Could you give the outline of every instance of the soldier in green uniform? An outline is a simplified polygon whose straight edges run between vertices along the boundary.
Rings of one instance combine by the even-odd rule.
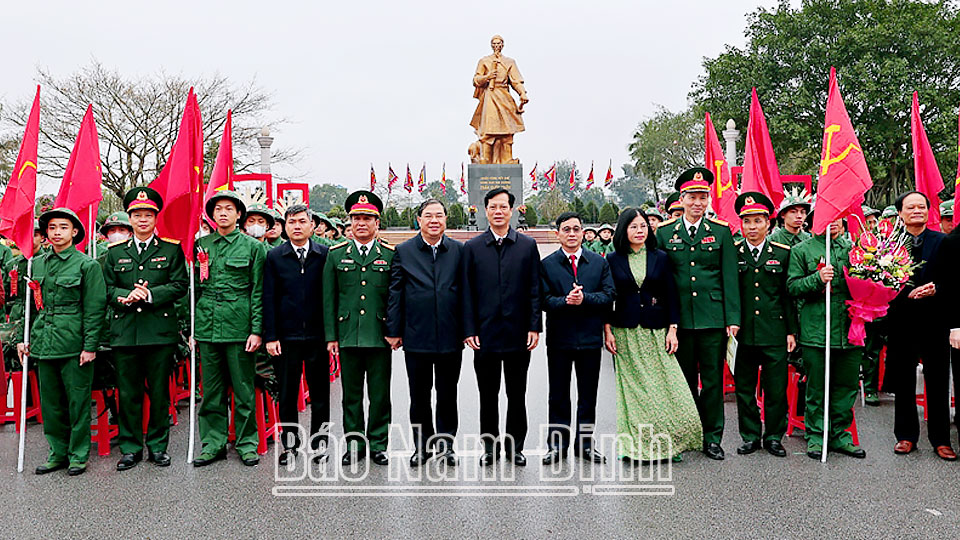
[[[892,220],[896,220],[898,213],[894,205],[891,205],[884,208],[881,213],[881,220],[887,219]]]
[[[803,224],[807,219],[811,207],[810,200],[805,191],[786,191],[777,213],[781,226],[771,233],[769,240],[792,247],[811,237],[811,234],[803,229]]]
[[[863,381],[864,403],[871,406],[880,406],[879,391],[879,359],[881,352],[887,341],[887,332],[885,318],[880,318],[870,322],[865,323],[866,336],[861,365],[861,374]],[[882,211],[866,206],[861,206],[865,219],[866,229],[871,232],[875,231]]]
[[[597,231],[596,227],[590,226],[584,227],[584,239],[582,245],[583,249],[586,249],[591,251],[596,252],[595,244],[597,240]]]
[[[939,208],[940,214],[941,231],[945,234],[950,234],[954,229],[953,219],[954,215],[954,200],[949,200],[941,203]]]
[[[336,231],[336,227],[333,221],[329,217],[322,213],[318,212],[311,212],[315,230],[312,239],[316,242],[329,247],[339,242],[337,242],[330,237],[331,231]]]
[[[161,195],[149,187],[137,187],[129,190],[122,201],[130,216],[134,238],[112,244],[107,253],[104,268],[108,302],[113,310],[109,331],[109,341],[116,365],[119,398],[118,445],[122,455],[116,470],[128,470],[142,460],[145,445],[148,452],[148,459],[159,466],[169,466],[171,457],[166,453],[169,437],[169,378],[179,340],[179,324],[175,302],[187,293],[188,281],[185,260],[179,244],[158,238],[155,233],[156,217],[163,205]],[[143,421],[143,403],[145,391],[150,399],[149,420],[144,444]]]
[[[84,233],[83,224],[73,211],[63,208],[56,208],[41,214],[39,224],[54,249],[35,256],[32,268],[32,281],[40,285],[37,290],[24,290],[22,294],[33,294],[35,317],[31,317],[31,332],[29,346],[19,342],[18,351],[22,362],[26,354],[37,361],[44,432],[50,447],[48,461],[36,469],[36,474],[45,474],[68,466],[68,475],[75,476],[85,472],[91,444],[90,409],[93,368],[105,315],[106,293],[101,267],[93,259],[74,248],[75,242],[83,241]]]
[[[657,241],[671,259],[680,301],[679,347],[676,356],[699,410],[704,436],[704,451],[710,459],[724,460],[724,452],[721,446],[724,422],[723,399],[723,368],[728,336],[735,336],[739,328],[741,315],[736,252],[729,225],[723,221],[706,218],[705,213],[709,205],[709,195],[714,176],[708,169],[694,167],[680,175],[675,184],[684,210],[683,216],[662,222],[656,234]]]
[[[246,210],[240,198],[232,191],[219,191],[205,205],[206,214],[216,223],[216,232],[197,240],[197,291],[195,333],[201,359],[203,386],[203,399],[198,414],[199,433],[202,443],[201,455],[194,460],[194,466],[202,467],[226,457],[229,403],[227,389],[232,386],[235,404],[236,449],[244,465],[253,466],[260,462],[256,452],[258,441],[255,413],[255,353],[261,345],[263,274],[266,250],[262,242],[240,232],[237,226]]]
[[[682,217],[684,213],[684,209],[682,204],[680,201],[680,192],[674,192],[667,197],[665,203],[666,211],[671,219],[678,219]]]
[[[19,252],[4,269],[3,282],[6,293],[6,300],[5,309],[8,314],[8,321],[0,325],[4,333],[0,338],[2,344],[5,364],[8,371],[18,371],[22,369],[17,355],[16,346],[23,338],[24,332],[25,292],[29,291],[27,283],[27,259]],[[33,249],[34,257],[39,257],[47,247],[45,233],[39,229],[39,222],[35,221],[33,241]],[[35,369],[35,364],[31,366]]]
[[[0,271],[6,272],[11,265],[14,258],[14,255],[10,247],[7,246],[5,242],[0,242]],[[5,288],[3,289],[4,295],[2,296],[6,297],[6,292],[10,289]]]
[[[737,246],[742,326],[738,333],[738,345],[734,373],[738,412],[739,429],[743,444],[736,450],[739,455],[751,454],[762,447],[776,457],[786,457],[786,451],[780,442],[787,428],[787,354],[796,348],[797,325],[793,299],[786,292],[786,278],[791,248],[767,239],[770,219],[775,207],[768,197],[758,192],[744,192],[735,200],[735,209],[741,218],[744,239]],[[761,375],[765,426],[761,425],[761,416],[756,397],[758,377],[758,368],[762,368]]]
[[[364,442],[368,443],[372,462],[384,466],[389,462],[386,453],[391,412],[390,393],[391,367],[391,350],[385,339],[385,321],[391,261],[394,255],[394,248],[376,239],[383,203],[370,191],[356,191],[347,198],[345,206],[349,214],[355,237],[330,248],[324,269],[323,284],[325,336],[329,353],[340,356],[342,386],[343,432],[366,435],[365,441],[358,437],[350,437],[341,463],[348,465],[358,458],[350,447],[355,443],[357,452],[364,452]],[[365,424],[363,408],[365,379],[369,404],[368,419]]]
[[[274,225],[266,232],[266,243],[269,250],[280,245],[284,242],[283,237],[283,230],[284,220],[281,214],[275,209],[270,208],[269,211],[274,220]]]
[[[792,248],[788,273],[788,292],[798,299],[800,338],[807,375],[805,403],[805,437],[807,441],[807,456],[820,460],[823,451],[830,450],[863,459],[867,455],[861,448],[853,444],[851,434],[846,431],[853,419],[852,408],[855,404],[862,349],[849,343],[847,337],[850,324],[846,303],[850,296],[843,275],[843,268],[849,265],[849,254],[852,244],[842,236],[843,230],[842,220],[837,220],[828,227],[831,246],[830,261],[826,260],[826,234],[812,237]],[[824,426],[825,356],[826,351],[825,322],[826,297],[826,283],[831,283],[831,325],[830,329],[831,377],[829,408],[830,426]],[[823,448],[824,429],[829,429],[828,449]]]
[[[647,208],[646,212],[650,226],[652,230],[651,233],[654,234],[659,226],[664,220],[663,216],[660,213],[655,207],[652,207],[648,209]]]
[[[611,253],[615,250],[612,240],[615,230],[613,226],[607,223],[603,223],[598,230],[598,236],[593,245],[593,251],[599,254],[604,255]]]
[[[275,219],[271,213],[271,211],[265,204],[254,204],[247,208],[243,220],[243,229],[246,234],[260,242],[266,242],[266,234],[275,224]]]

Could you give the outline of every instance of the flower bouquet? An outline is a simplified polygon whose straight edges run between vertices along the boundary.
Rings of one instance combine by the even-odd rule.
[[[908,246],[909,236],[904,233],[902,223],[898,220],[895,224],[888,221],[882,221],[878,223],[876,234],[868,231],[863,232],[849,254],[849,267],[844,268],[844,275],[852,300],[846,301],[851,321],[848,337],[850,344],[864,346],[866,334],[864,324],[886,315],[890,303],[908,283],[918,265],[913,263]]]

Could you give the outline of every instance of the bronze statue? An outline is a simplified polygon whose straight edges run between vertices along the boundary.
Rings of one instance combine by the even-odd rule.
[[[473,80],[475,89],[474,96],[479,102],[470,124],[476,131],[480,145],[479,163],[498,164],[515,164],[520,162],[512,154],[513,135],[525,129],[521,116],[524,106],[529,100],[523,84],[523,79],[514,60],[501,54],[504,43],[502,36],[496,35],[490,41],[494,53],[479,60]],[[510,93],[510,87],[519,94],[520,103],[519,108]]]

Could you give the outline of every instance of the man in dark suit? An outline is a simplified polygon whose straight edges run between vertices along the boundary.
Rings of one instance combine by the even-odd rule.
[[[895,206],[910,238],[908,244],[913,262],[920,264],[910,282],[891,303],[887,318],[890,330],[887,359],[895,394],[895,419],[894,430],[897,441],[894,448],[895,454],[908,454],[915,450],[919,437],[919,424],[916,407],[916,368],[918,359],[922,359],[924,379],[926,384],[929,440],[940,459],[951,461],[958,459],[950,443],[949,389],[949,361],[948,328],[940,315],[936,284],[933,278],[937,275],[938,253],[944,234],[926,229],[930,202],[922,192],[911,191],[896,198]]]
[[[319,462],[325,449],[320,446],[325,437],[317,435],[330,418],[328,357],[324,343],[322,297],[323,271],[329,249],[311,240],[313,225],[310,209],[306,205],[298,204],[288,207],[285,213],[285,231],[288,241],[273,249],[267,255],[264,272],[264,339],[268,354],[274,358],[280,390],[279,397],[279,418],[284,425],[282,440],[284,450],[279,457],[279,465],[285,465],[294,458],[302,443],[299,438],[297,405],[301,381],[305,368],[311,406],[310,441],[312,449],[319,452],[313,459]]]
[[[481,465],[492,465],[499,455],[499,401],[502,372],[508,401],[506,424],[507,438],[504,442],[505,456],[519,466],[526,466],[526,459],[522,452],[527,431],[527,419],[525,402],[527,375],[531,351],[537,346],[542,325],[540,307],[540,258],[536,243],[532,238],[520,234],[509,225],[516,197],[501,187],[488,192],[484,198],[485,211],[490,226],[487,231],[465,243],[463,264],[465,289],[463,322],[467,345],[476,351],[474,363],[480,397],[480,431],[484,441],[484,452],[480,460]]]
[[[549,426],[548,441],[549,449],[542,462],[548,465],[562,460],[566,455],[570,440],[571,409],[570,380],[572,367],[576,369],[577,391],[577,427],[573,453],[585,460],[601,464],[604,460],[602,454],[593,448],[592,436],[600,371],[604,316],[612,306],[615,294],[615,288],[608,264],[604,257],[582,248],[584,231],[581,217],[575,212],[565,212],[556,219],[557,235],[562,247],[541,261],[541,294],[543,309],[546,314],[546,335],[549,388]]]
[[[461,261],[463,244],[445,236],[447,210],[439,199],[428,199],[417,208],[420,234],[398,245],[392,263],[387,315],[387,341],[394,350],[403,346],[410,391],[410,418],[416,450],[410,459],[410,465],[416,467],[427,461],[434,446],[437,455],[451,465],[457,464],[453,444],[458,425],[457,385],[459,381],[464,337],[461,324],[463,296]],[[434,424],[432,391],[435,386],[437,395],[436,428]]]

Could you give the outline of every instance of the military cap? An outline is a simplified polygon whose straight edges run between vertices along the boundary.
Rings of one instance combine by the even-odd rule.
[[[765,214],[769,217],[774,211],[774,206],[771,200],[767,196],[762,193],[749,191],[740,194],[735,201],[734,205],[737,213],[741,218],[751,215]]]
[[[941,203],[939,207],[941,217],[953,217],[954,213],[954,200],[949,200]]]
[[[607,223],[603,223],[599,228],[598,231],[609,230],[612,232],[615,232],[615,228],[611,225]]]
[[[809,213],[812,209],[812,203],[810,195],[805,188],[801,188],[797,189],[789,189],[784,191],[784,198],[781,202],[777,211],[778,214],[782,214],[789,209],[797,206],[804,207]]]
[[[881,218],[884,219],[894,217],[898,214],[896,210],[895,206],[891,205],[884,208],[881,214]]]
[[[206,202],[205,207],[206,214],[211,220],[215,221],[213,214],[216,202],[222,199],[227,199],[233,202],[236,206],[241,216],[241,221],[246,211],[246,207],[244,203],[237,193],[227,190],[217,192]]]
[[[73,239],[74,243],[78,243],[82,241],[85,236],[85,230],[82,222],[74,211],[67,208],[53,208],[42,213],[38,220],[39,227],[46,238],[47,234],[47,228],[50,220],[54,218],[66,218],[70,220],[78,231],[77,235]]]
[[[670,194],[667,198],[665,203],[666,211],[671,214],[674,210],[682,210],[683,208],[681,203],[679,199],[680,197],[680,192],[675,192]]]
[[[125,212],[120,211],[110,214],[101,226],[99,230],[100,234],[106,235],[107,230],[112,227],[119,226],[129,228],[132,232],[133,228],[130,222],[128,214]]]
[[[714,181],[714,176],[712,172],[705,168],[701,167],[694,167],[683,172],[678,178],[675,183],[675,188],[680,194],[687,193],[701,192],[710,193],[710,187]]]
[[[371,215],[379,218],[383,209],[383,204],[379,197],[370,191],[360,190],[352,193],[346,198],[345,207],[348,215]]]
[[[329,218],[325,213],[311,211],[312,219],[315,227],[320,225],[321,223],[325,223],[328,228],[335,228],[336,226],[333,219]]]
[[[147,209],[159,212],[163,206],[163,200],[159,193],[153,189],[145,186],[131,188],[125,195],[123,201],[123,205],[127,213],[131,212],[138,209]]]
[[[285,219],[281,213],[274,208],[270,208],[269,210],[272,217],[274,218],[275,222],[285,223]]]
[[[864,216],[865,217],[869,217],[872,215],[876,216],[879,218],[882,212],[878,209],[874,209],[866,205],[862,205],[861,210]]]
[[[274,216],[271,214],[272,210],[263,204],[258,203],[252,205],[246,211],[244,218],[254,214],[264,217],[267,222],[267,229],[272,228],[276,221]]]

